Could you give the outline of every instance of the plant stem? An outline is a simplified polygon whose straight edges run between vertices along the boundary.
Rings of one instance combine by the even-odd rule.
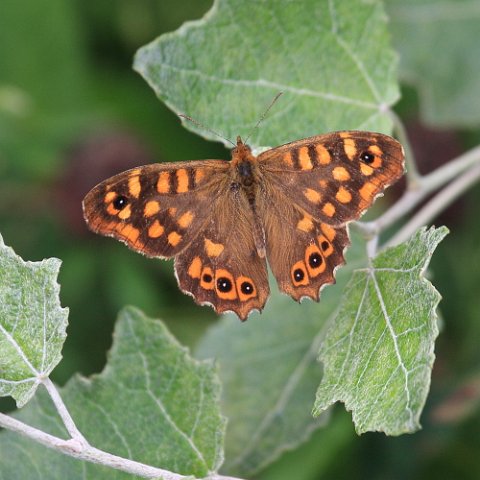
[[[58,452],[65,454],[77,459],[86,461],[117,469],[128,473],[146,478],[160,478],[163,480],[184,480],[191,479],[192,477],[178,474],[162,469],[147,465],[111,454],[74,439],[65,440],[49,434],[28,425],[10,416],[0,413],[0,427],[16,432]],[[227,477],[215,474],[207,477],[210,480],[240,480],[233,477]]]
[[[46,388],[56,408],[58,413],[62,420],[68,432],[72,438],[80,443],[84,444],[85,446],[89,445],[88,442],[78,429],[75,424],[63,401],[63,400],[59,394],[57,389],[53,383],[50,378],[46,377],[41,381]]]
[[[466,190],[480,179],[480,164],[475,166],[465,172],[441,191],[433,198],[402,227],[389,241],[387,246],[398,244],[406,240],[420,227],[427,224]]]

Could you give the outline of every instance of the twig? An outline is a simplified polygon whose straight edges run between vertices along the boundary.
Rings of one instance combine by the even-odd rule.
[[[89,445],[88,442],[78,429],[75,424],[62,399],[57,389],[53,383],[47,376],[46,378],[42,379],[42,383],[46,388],[56,408],[58,413],[62,420],[66,428],[72,439],[86,446]]]
[[[480,164],[475,166],[465,172],[441,191],[434,197],[401,228],[388,242],[386,246],[394,245],[402,242],[409,238],[418,228],[428,223],[433,219],[459,196],[480,179]]]
[[[0,413],[0,426],[36,441],[49,448],[77,459],[99,464],[145,478],[168,480],[184,480],[191,479],[192,477],[178,474],[162,469],[143,464],[135,461],[117,456],[83,443],[75,439],[66,440],[49,434],[26,424],[10,416]],[[228,477],[214,474],[206,478],[209,480],[240,480],[233,477]]]

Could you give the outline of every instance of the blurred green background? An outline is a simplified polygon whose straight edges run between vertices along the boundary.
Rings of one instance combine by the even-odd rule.
[[[1,0],[0,9],[0,229],[6,243],[27,261],[56,256],[63,261],[60,276],[62,305],[70,308],[68,336],[63,352],[64,358],[52,378],[61,385],[74,373],[90,374],[103,369],[116,314],[124,304],[133,304],[152,317],[162,318],[181,342],[192,346],[216,317],[211,309],[198,307],[178,290],[171,262],[148,260],[128,250],[123,244],[88,233],[82,218],[81,199],[94,184],[127,168],[156,161],[172,161],[209,158],[229,158],[229,153],[219,144],[207,142],[181,128],[178,118],[156,99],[149,86],[130,68],[135,50],[162,33],[178,28],[184,21],[201,17],[213,3],[207,0],[115,0],[109,1]],[[444,298],[441,304],[442,330],[436,349],[437,355],[431,391],[422,420],[424,430],[414,435],[390,439],[379,433],[356,437],[349,415],[339,405],[327,430],[317,432],[307,444],[283,457],[257,477],[265,479],[395,478],[480,478],[480,301],[480,223],[477,218],[480,190],[477,186],[442,214],[434,224],[446,224],[452,231],[433,256],[432,280]],[[419,117],[417,92],[411,87],[403,86],[403,97],[396,109],[406,123],[422,172],[429,171],[480,142],[479,129],[438,131],[424,125]],[[14,407],[8,400],[2,400],[3,411]],[[473,44],[472,55],[479,53]]]

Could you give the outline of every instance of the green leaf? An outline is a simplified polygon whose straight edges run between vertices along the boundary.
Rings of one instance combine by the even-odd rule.
[[[326,418],[314,419],[311,415],[311,406],[321,374],[321,368],[316,359],[317,353],[322,336],[322,328],[335,311],[340,300],[342,291],[354,267],[363,262],[364,250],[359,242],[354,242],[348,253],[348,264],[337,272],[337,284],[323,289],[320,304],[306,300],[300,305],[292,301],[290,297],[273,292],[262,314],[253,313],[243,325],[233,316],[227,316],[209,330],[197,349],[197,354],[202,357],[215,357],[220,365],[220,376],[223,387],[223,410],[229,420],[226,439],[224,472],[248,478],[280,456],[283,452],[294,448],[309,438],[313,431],[326,423]]]
[[[49,375],[62,358],[61,351],[66,335],[68,309],[60,307],[59,288],[57,277],[61,261],[54,258],[47,259],[40,262],[24,262],[10,247],[6,247],[0,235],[0,396],[12,396],[21,408],[34,394],[42,378]]]
[[[391,17],[391,27],[394,43],[400,54],[400,77],[406,82],[416,86],[420,97],[422,117],[429,123],[438,126],[474,126],[480,123],[480,58],[478,51],[478,36],[480,17],[480,5],[478,1],[464,0],[449,2],[434,0],[387,0],[388,11]]]
[[[211,362],[201,362],[191,358],[186,348],[180,346],[160,321],[149,319],[136,309],[126,308],[120,314],[114,333],[114,342],[107,365],[103,372],[88,379],[77,376],[59,391],[79,429],[93,446],[114,454],[182,474],[203,477],[218,469],[223,459],[222,446],[225,422],[219,411],[220,388],[215,369]],[[0,470],[5,478],[14,479],[30,478],[33,464],[37,478],[80,480],[87,477],[97,479],[132,478],[124,474],[91,464],[81,462],[51,451],[13,433],[5,432],[0,435],[0,452],[9,451],[9,455],[0,455]],[[42,390],[30,405],[14,416],[58,436],[65,436],[64,429],[46,394]]]
[[[318,415],[338,400],[344,402],[347,409],[352,411],[357,432],[382,431],[390,435],[396,435],[417,430],[420,426],[419,419],[429,388],[431,371],[434,359],[434,341],[438,334],[436,308],[441,297],[430,282],[425,279],[424,272],[436,247],[449,230],[443,227],[438,229],[420,230],[409,241],[387,250],[374,259],[370,267],[355,272],[345,291],[344,299],[337,317],[332,323],[320,348],[320,360],[324,363],[325,373],[318,390],[313,414]]]
[[[251,134],[250,144],[256,147],[269,146],[328,131],[352,128],[389,131],[392,125],[385,108],[392,105],[399,97],[396,79],[396,57],[390,46],[382,4],[378,1],[360,2],[353,0],[334,2],[323,0],[304,0],[297,2],[226,0],[216,0],[212,8],[201,20],[186,23],[175,32],[163,35],[137,52],[134,67],[148,82],[157,94],[174,112],[188,114],[197,121],[231,139],[249,134],[275,95],[282,91],[284,95],[261,126]],[[185,126],[211,139],[219,140],[212,133],[190,122],[185,122]]]

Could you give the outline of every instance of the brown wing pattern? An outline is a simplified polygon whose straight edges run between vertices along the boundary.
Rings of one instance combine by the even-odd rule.
[[[175,270],[179,285],[183,291],[192,295],[199,304],[211,304],[216,312],[234,311],[243,321],[253,309],[262,310],[269,295],[268,277],[265,258],[261,258],[258,254],[254,235],[256,230],[253,214],[244,196],[231,193],[211,205],[211,219],[203,231],[194,240],[189,248],[175,258]]]
[[[228,170],[228,162],[219,160],[209,160],[166,164],[154,164],[129,170],[104,181],[89,192],[83,202],[84,214],[87,224],[94,232],[113,237],[126,243],[130,248],[148,256],[165,258],[174,256],[187,247],[200,231],[208,219],[211,202],[224,191],[227,180],[226,175],[221,175]]]
[[[325,285],[335,283],[334,273],[336,268],[344,264],[344,249],[350,244],[346,226],[334,227],[316,220],[306,212],[297,207],[294,203],[288,201],[280,194],[274,192],[270,197],[266,197],[262,205],[268,262],[277,281],[280,290],[298,301],[305,296],[318,301],[321,287]]]
[[[308,138],[266,151],[258,157],[260,167],[273,188],[283,192],[286,197],[319,221],[338,226],[359,218],[383,190],[402,176],[404,171],[404,159],[403,148],[395,139],[379,133],[352,131],[343,131]]]

